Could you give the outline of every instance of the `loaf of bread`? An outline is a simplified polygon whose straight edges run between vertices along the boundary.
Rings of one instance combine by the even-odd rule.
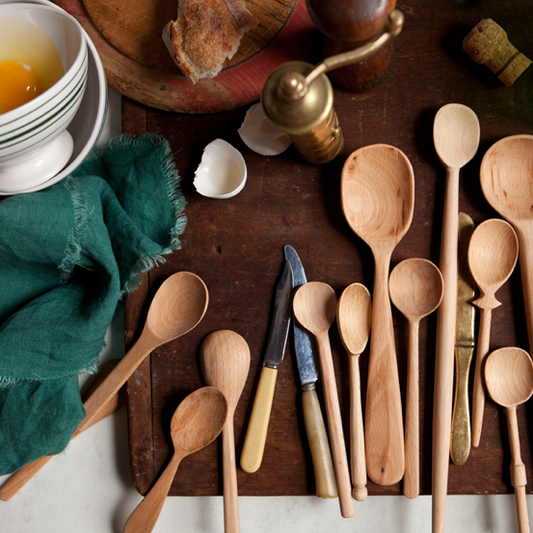
[[[246,31],[258,25],[258,22],[246,7],[244,0],[179,0],[177,21],[171,21],[164,27],[162,37],[174,61],[190,81],[194,83],[203,78],[214,78],[222,69],[225,61],[233,57],[239,47],[242,37]]]

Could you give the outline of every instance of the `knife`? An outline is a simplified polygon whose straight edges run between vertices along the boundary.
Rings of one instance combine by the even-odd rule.
[[[455,396],[452,417],[452,423],[450,449],[452,461],[457,465],[464,465],[470,455],[472,439],[468,393],[469,373],[475,345],[475,308],[472,303],[475,294],[474,283],[468,265],[468,247],[471,236],[474,230],[474,222],[466,213],[459,213],[458,268],[456,323],[456,342],[455,346],[456,374]]]
[[[275,291],[274,307],[270,325],[269,337],[267,342],[263,364],[241,455],[240,462],[241,467],[245,472],[252,473],[258,470],[262,462],[273,399],[278,368],[284,357],[290,322],[292,295],[293,277],[290,263],[285,261],[284,269]]]
[[[335,476],[329,443],[319,401],[316,391],[316,384],[318,380],[318,375],[314,359],[312,341],[307,331],[301,328],[297,322],[293,319],[293,333],[295,354],[299,376],[302,388],[302,405],[305,427],[311,453],[315,478],[316,496],[323,498],[338,498]],[[287,244],[284,248],[285,259],[290,263],[293,275],[293,287],[294,291],[299,287],[307,282],[304,269],[296,250],[291,246]]]

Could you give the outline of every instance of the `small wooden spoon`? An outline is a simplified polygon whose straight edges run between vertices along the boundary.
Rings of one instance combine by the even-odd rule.
[[[84,404],[86,415],[79,425],[72,438],[77,436],[99,419],[108,402],[112,400],[126,381],[151,352],[159,346],[185,334],[195,327],[202,319],[207,309],[208,301],[208,291],[203,281],[191,272],[179,272],[171,276],[161,285],[151,304],[142,334],[133,346],[103,382]],[[25,466],[13,474],[0,490],[0,499],[7,501],[16,494],[50,459],[46,456]]]
[[[452,103],[441,107],[435,117],[433,132],[435,148],[438,156],[446,170],[446,177],[439,266],[444,280],[444,294],[437,316],[433,421],[432,478],[432,517],[433,533],[444,533],[449,461],[453,395],[455,328],[457,293],[458,241],[459,189],[460,169],[473,159],[478,149],[480,133],[479,121],[475,113],[468,107],[460,104]]]
[[[225,397],[217,388],[208,386],[198,389],[186,397],[179,405],[172,418],[171,425],[171,436],[174,447],[174,453],[170,461],[155,484],[129,517],[123,529],[123,533],[148,533],[152,531],[160,514],[179,465],[183,458],[205,447],[217,438],[226,423],[228,407]]]
[[[359,283],[354,283],[345,288],[338,301],[337,308],[337,323],[342,342],[349,355],[350,381],[350,424],[351,478],[354,486],[353,495],[355,500],[362,501],[366,498],[368,493],[367,489],[366,458],[364,440],[364,431],[361,396],[359,357],[365,348],[370,334],[372,315],[372,307],[370,294],[366,287]]]
[[[200,357],[203,376],[207,384],[219,388],[225,396],[228,403],[228,417],[222,433],[223,455],[223,488],[225,533],[238,533],[240,529],[239,524],[238,495],[234,434],[234,413],[247,379],[250,365],[250,350],[245,340],[237,333],[227,330],[220,330],[212,333],[205,338],[200,349]]]
[[[388,282],[391,255],[395,247],[409,229],[412,220],[414,205],[414,173],[408,158],[399,150],[391,146],[380,144],[363,147],[352,153],[344,164],[341,180],[341,197],[344,214],[352,230],[369,245],[373,252],[375,263],[372,314],[372,334],[370,342],[365,421],[365,441],[368,475],[373,482],[383,485],[397,483],[403,476],[405,463],[402,409]]]
[[[405,431],[406,466],[403,487],[405,495],[409,498],[416,498],[419,493],[419,393],[418,389],[419,379],[419,326],[420,320],[434,311],[441,303],[443,292],[443,279],[439,269],[429,260],[418,258],[411,258],[400,262],[392,271],[389,280],[389,289],[392,302],[407,319],[409,324],[407,374]]]
[[[344,438],[340,408],[328,331],[336,317],[337,298],[333,289],[327,284],[320,282],[309,282],[299,287],[295,294],[293,301],[293,310],[296,318],[302,326],[315,336],[318,349],[328,427],[333,460],[342,517],[347,518],[353,516],[354,512],[349,469]]]
[[[525,489],[527,482],[525,467],[521,458],[518,424],[517,420],[516,407],[529,399],[533,392],[533,363],[528,353],[518,348],[502,348],[493,352],[486,358],[485,373],[485,378],[488,391],[493,400],[500,405],[506,408],[508,429],[511,451],[511,480],[515,490],[519,528],[520,533],[530,533],[529,522]]]
[[[480,290],[480,297],[473,302],[480,310],[480,319],[473,391],[472,416],[472,446],[477,447],[480,441],[483,419],[485,399],[485,393],[483,381],[483,364],[490,347],[490,337],[492,310],[502,304],[495,297],[495,293],[509,278],[515,267],[518,256],[518,239],[512,226],[503,220],[491,219],[480,224],[473,233],[470,242],[468,252],[468,261],[472,275]]]

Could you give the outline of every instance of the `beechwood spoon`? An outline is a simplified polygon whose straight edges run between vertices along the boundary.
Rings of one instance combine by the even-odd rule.
[[[353,283],[345,288],[338,301],[337,308],[337,324],[343,345],[350,357],[349,361],[350,381],[350,453],[352,482],[354,486],[353,496],[356,501],[363,501],[367,496],[367,489],[366,458],[364,440],[364,429],[361,396],[359,357],[366,347],[371,328],[372,312],[371,296],[367,288],[360,283]]]
[[[152,531],[156,524],[164,504],[179,465],[183,458],[205,447],[217,438],[224,426],[227,419],[228,407],[226,400],[221,391],[214,387],[208,386],[199,389],[188,395],[178,406],[171,420],[171,437],[174,448],[174,452],[169,462],[155,484],[129,517],[123,529],[123,533],[148,533]]]
[[[472,234],[468,250],[468,261],[471,273],[480,291],[480,297],[472,302],[480,309],[480,318],[477,347],[473,390],[472,409],[472,446],[479,446],[482,428],[485,399],[485,389],[483,379],[483,367],[485,358],[490,348],[490,337],[492,310],[502,304],[495,297],[495,293],[508,279],[514,270],[518,256],[518,242],[516,234],[512,226],[502,219],[489,219],[480,224]]]
[[[84,404],[86,415],[79,425],[72,438],[84,431],[100,417],[108,402],[112,400],[126,381],[151,352],[158,347],[187,333],[199,323],[205,314],[208,303],[208,291],[203,281],[195,274],[186,271],[176,273],[165,280],[156,293],[149,309],[147,319],[141,335],[130,350]],[[13,474],[0,490],[0,499],[7,501],[15,494],[50,460],[51,456],[46,456],[25,466]]]
[[[461,104],[452,103],[441,107],[435,116],[433,132],[434,143],[437,154],[446,171],[445,189],[439,267],[444,280],[444,295],[437,314],[433,419],[432,458],[432,533],[444,533],[450,446],[453,395],[455,328],[457,293],[459,192],[460,169],[473,159],[478,149],[480,133],[479,122],[475,113],[468,107]]]
[[[406,462],[405,473],[403,485],[404,494],[411,499],[419,495],[419,392],[418,388],[419,380],[419,328],[420,320],[434,311],[441,303],[443,292],[443,279],[439,269],[430,261],[422,258],[412,258],[401,261],[392,271],[389,280],[390,297],[393,303],[407,319],[409,324],[405,419],[405,440]]]
[[[507,347],[494,351],[486,358],[485,377],[488,392],[493,400],[500,405],[506,408],[508,430],[511,452],[511,479],[515,492],[519,529],[519,533],[530,533],[525,487],[527,483],[527,478],[525,468],[521,458],[519,434],[517,418],[516,407],[529,399],[533,392],[533,363],[528,353],[521,349],[512,347]]]
[[[228,405],[228,417],[222,433],[224,521],[226,533],[238,533],[240,529],[239,522],[237,475],[236,466],[234,432],[234,413],[246,382],[250,365],[250,350],[244,338],[235,332],[228,330],[219,330],[208,335],[202,343],[200,350],[200,358],[202,373],[207,384],[217,387],[225,395]]]
[[[299,287],[295,294],[293,301],[293,309],[295,317],[302,326],[315,336],[317,343],[323,387],[328,429],[342,517],[347,518],[353,516],[354,510],[349,469],[343,431],[339,400],[335,377],[330,341],[328,332],[336,317],[337,298],[333,289],[325,283],[319,282],[309,282]]]
[[[393,146],[378,144],[361,148],[350,154],[343,167],[341,181],[341,197],[344,214],[352,230],[371,248],[375,262],[372,313],[372,333],[370,341],[365,416],[365,441],[367,472],[373,482],[383,485],[389,485],[400,481],[404,473],[405,464],[402,407],[388,281],[391,256],[394,249],[409,229],[412,220],[414,205],[414,175],[412,166],[405,154]]]

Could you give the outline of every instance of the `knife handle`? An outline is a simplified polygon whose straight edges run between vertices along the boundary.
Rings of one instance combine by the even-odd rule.
[[[317,497],[324,498],[334,498],[338,497],[336,482],[328,439],[316,390],[315,388],[304,390],[302,396],[302,404],[304,420],[306,431],[311,453],[315,477],[316,493]]]
[[[241,467],[245,472],[252,473],[256,472],[261,465],[266,439],[278,370],[264,366],[263,365],[253,405],[249,423],[240,460]]]

